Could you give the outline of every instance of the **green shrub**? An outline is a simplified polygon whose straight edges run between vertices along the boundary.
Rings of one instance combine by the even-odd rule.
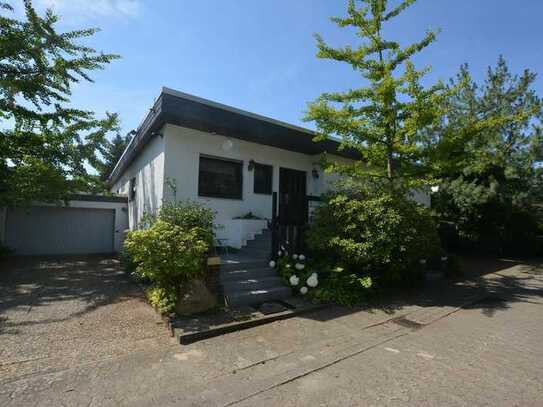
[[[328,302],[333,302],[347,306],[352,306],[366,301],[372,292],[373,284],[372,278],[368,275],[360,277],[356,274],[352,274],[346,273],[344,269],[340,267],[335,267],[327,273],[321,273],[323,276],[323,281],[319,287],[315,290],[314,295],[317,299]]]
[[[193,230],[197,235],[211,246],[213,242],[214,230],[214,223],[215,213],[210,209],[196,202],[188,201],[181,201],[179,202],[165,202],[161,208],[157,218],[167,223],[175,225],[187,230]]]
[[[177,294],[175,291],[157,287],[152,287],[145,289],[145,294],[148,301],[152,305],[156,308],[162,313],[168,313],[172,312],[175,308],[176,303],[177,299]]]
[[[419,260],[439,254],[441,250],[436,225],[428,210],[407,198],[384,193],[375,193],[364,197],[353,197],[342,194],[331,196],[315,213],[315,220],[308,232],[307,241],[313,256],[325,260],[332,267],[339,265],[343,271],[334,277],[333,287],[343,284],[350,287],[356,287],[356,279],[370,276],[373,282],[379,286],[385,286],[407,282],[417,279],[420,272]]]
[[[203,270],[203,259],[209,247],[207,242],[200,238],[197,228],[188,229],[159,220],[148,229],[135,231],[129,233],[125,242],[125,248],[137,265],[135,271],[143,277],[149,278],[152,282],[164,287],[173,285],[177,287],[188,280],[201,277]]]
[[[147,299],[162,312],[171,312],[175,306],[180,286],[191,280],[202,278],[205,271],[205,259],[213,241],[213,225],[214,213],[200,204],[188,202],[165,203],[157,217],[147,216],[146,221],[146,228],[134,231],[128,233],[124,246],[124,253],[121,258],[128,270],[133,267],[138,278],[150,281],[152,286],[147,292]]]
[[[305,255],[301,254],[290,254],[280,251],[277,260],[277,268],[278,274],[282,277],[286,284],[290,286],[296,294],[303,294],[301,295],[311,294],[319,284],[319,275],[306,260]],[[296,280],[291,280],[293,276]],[[306,290],[303,292],[300,290]]]

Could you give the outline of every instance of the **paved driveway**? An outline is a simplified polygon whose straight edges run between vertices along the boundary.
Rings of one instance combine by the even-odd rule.
[[[387,302],[382,307],[348,309],[337,307],[184,346],[167,341],[162,328],[153,325],[153,315],[116,271],[116,265],[107,260],[91,267],[71,265],[73,279],[81,278],[79,271],[104,267],[95,275],[96,280],[106,279],[121,288],[107,288],[99,294],[88,287],[80,292],[77,283],[71,288],[80,295],[68,294],[66,300],[52,301],[58,296],[41,294],[38,306],[24,302],[10,305],[6,314],[19,318],[4,323],[1,348],[13,363],[24,370],[3,368],[4,381],[0,380],[0,403],[1,407],[38,406],[336,406],[541,406],[543,398],[543,346],[543,269],[540,264],[526,264],[506,261],[473,263],[473,267],[481,275],[455,285],[438,286],[421,295],[407,296],[401,301]],[[54,312],[53,320],[23,317],[30,307],[29,315],[43,307],[59,308],[64,301],[80,304],[70,313]],[[54,337],[35,349],[31,342],[43,335],[50,337],[49,330],[56,331],[63,340],[57,345]],[[46,359],[19,360],[18,349],[40,358],[40,350]],[[94,333],[102,323],[111,331],[122,331],[133,335],[113,335],[109,332]],[[91,324],[91,329],[79,326],[79,322]],[[21,282],[18,290],[26,289]]]
[[[0,263],[0,383],[5,379],[14,380],[37,373],[50,372],[104,360],[139,351],[158,347],[169,342],[166,329],[150,307],[143,301],[140,288],[132,283],[121,270],[119,262],[114,259],[95,256],[54,259],[20,258],[10,259],[9,263]]]

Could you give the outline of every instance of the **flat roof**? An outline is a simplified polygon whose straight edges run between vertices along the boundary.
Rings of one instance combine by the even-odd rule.
[[[202,131],[212,134],[238,139],[269,146],[310,155],[315,155],[325,152],[349,158],[358,158],[357,153],[351,150],[338,151],[340,142],[331,139],[319,142],[314,142],[315,132],[304,128],[213,101],[165,87],[163,87],[159,96],[143,121],[138,128],[133,138],[113,170],[110,178],[110,182],[115,182],[138,155],[152,137],[158,135],[158,131],[166,124],[171,124]]]

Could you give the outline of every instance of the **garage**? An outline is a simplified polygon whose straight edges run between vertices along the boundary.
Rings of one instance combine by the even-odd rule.
[[[92,196],[70,201],[68,206],[36,205],[27,207],[7,208],[4,221],[5,244],[15,251],[15,255],[57,255],[80,254],[106,254],[118,252],[122,243],[122,233],[127,227],[127,221],[126,198]]]

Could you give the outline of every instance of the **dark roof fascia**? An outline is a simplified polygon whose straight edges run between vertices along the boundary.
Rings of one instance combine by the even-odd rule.
[[[82,194],[74,194],[69,197],[69,201],[81,201],[98,202],[121,203],[128,203],[128,198],[124,196],[108,196],[104,195]]]
[[[109,182],[112,184],[118,180],[122,174],[138,155],[153,136],[157,135],[156,132],[160,130],[164,124],[162,110],[162,93],[157,99],[138,128],[134,136],[120,158],[113,170],[109,178]]]
[[[358,153],[352,150],[338,151],[340,143],[333,140],[314,142],[313,138],[317,135],[313,131],[221,104],[169,89],[164,87],[160,96],[142,124],[112,173],[110,179],[113,184],[147,143],[152,136],[166,124],[170,124],[214,134],[310,155],[316,155],[324,152],[352,159],[359,159]]]

